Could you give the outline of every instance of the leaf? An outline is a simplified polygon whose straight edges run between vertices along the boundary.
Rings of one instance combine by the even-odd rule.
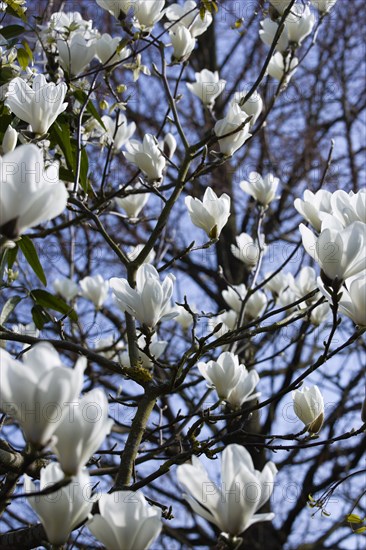
[[[362,523],[363,520],[361,519],[359,515],[355,514],[350,514],[346,517],[346,521],[350,522],[348,523],[353,523],[357,524],[358,523]]]
[[[70,132],[69,123],[65,122],[56,121],[51,127],[49,131],[50,135],[59,146],[64,154],[68,169],[74,172],[75,168],[75,158],[74,156],[70,138]]]
[[[13,266],[17,257],[18,252],[19,248],[18,243],[14,248],[10,249],[8,249],[7,254],[7,261],[8,269],[11,269]]]
[[[38,305],[34,305],[31,311],[33,321],[37,329],[42,330],[44,326],[47,322],[52,321],[52,319],[49,315],[42,307]]]
[[[31,60],[28,53],[26,49],[21,47],[17,49],[17,57],[19,64],[24,71],[28,66]]]
[[[105,130],[106,130],[105,126],[100,115],[97,110],[92,101],[88,100],[86,107],[86,111],[96,119],[103,128]],[[80,90],[76,90],[73,95],[78,100],[81,105],[84,105],[87,100],[87,94],[84,92]]]
[[[68,316],[72,321],[77,322],[78,317],[75,311],[61,298],[52,294],[47,291],[40,289],[36,289],[31,291],[31,297],[36,303],[44,308],[48,308],[59,312],[63,314]]]
[[[365,532],[366,530],[366,526],[362,526],[364,527],[361,527],[355,530],[354,533],[359,534],[361,534]]]
[[[0,315],[0,325],[3,325],[8,319],[11,314],[14,310],[17,305],[22,299],[20,296],[16,295],[7,300],[4,306]]]
[[[23,235],[21,239],[18,241],[19,247],[23,253],[28,263],[42,283],[46,286],[47,284],[47,280],[42,266],[39,260],[38,255],[36,249],[33,244],[33,243],[29,237]]]
[[[80,163],[80,182],[81,186],[85,193],[88,193],[89,188],[88,175],[88,167],[89,169],[88,157],[85,149],[84,147],[81,151]]]
[[[19,4],[24,3],[16,0],[3,0],[7,6],[7,9],[8,13],[13,15],[25,21],[25,8],[24,8]]]
[[[10,25],[1,29],[1,35],[7,40],[11,39],[21,34],[26,30],[23,26],[13,24],[15,25]]]

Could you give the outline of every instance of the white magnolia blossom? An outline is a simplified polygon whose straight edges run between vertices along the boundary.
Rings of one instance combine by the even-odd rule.
[[[272,173],[270,173],[262,177],[259,173],[255,172],[251,172],[249,175],[249,181],[244,181],[244,180],[240,182],[240,188],[245,192],[252,196],[255,200],[264,206],[268,206],[273,200],[277,198],[276,193],[279,182],[279,178],[275,177]]]
[[[296,416],[304,423],[310,433],[318,433],[322,426],[324,419],[324,402],[323,397],[318,387],[316,385],[309,387],[305,386],[300,390],[292,391],[293,405]]]
[[[124,152],[126,159],[136,165],[152,183],[161,183],[163,176],[163,172],[166,166],[166,160],[160,150],[159,145],[155,137],[149,134],[146,134],[143,139],[142,143],[136,140],[130,140],[126,145],[127,152]]]
[[[342,287],[341,291],[342,295],[340,300],[339,307],[342,312],[354,321],[355,324],[363,327],[366,326],[366,271],[356,276],[346,280],[345,283],[346,288]]]
[[[76,76],[83,72],[89,64],[95,54],[95,43],[91,41],[86,40],[82,33],[74,33],[68,40],[60,39],[57,40],[57,45],[59,56],[59,62],[63,69],[71,75]]]
[[[60,295],[64,300],[69,301],[73,300],[77,295],[79,291],[79,287],[78,287],[77,283],[68,278],[62,278],[57,278],[53,283],[53,287],[56,293]]]
[[[182,25],[174,25],[172,29],[169,32],[170,39],[174,50],[173,55],[173,60],[177,62],[181,62],[187,60],[194,49],[196,44],[196,39],[192,36],[190,31],[186,27]]]
[[[141,30],[145,32],[150,32],[155,24],[163,17],[165,12],[164,8],[165,4],[165,0],[132,0],[134,1],[129,3],[133,5],[133,15],[134,13],[133,21],[135,26]]]
[[[108,494],[103,494],[98,501],[99,513],[94,515],[88,526],[92,534],[104,545],[107,550],[144,550],[149,548],[158,536],[162,528],[161,515],[161,509],[148,504],[143,494],[139,491],[135,492],[129,491],[118,491]]]
[[[223,352],[216,361],[211,360],[206,363],[204,362],[199,362],[197,366],[202,376],[206,379],[210,386],[214,387],[220,399],[226,400],[232,389],[234,389],[241,375],[244,365],[239,364],[239,357],[233,353],[229,352]]]
[[[1,190],[0,197],[0,233],[11,239],[15,239],[27,230],[60,215],[66,207],[68,196],[64,183],[58,180],[58,165],[54,164],[45,169],[41,150],[35,144],[27,144],[16,148],[15,150],[0,157]]]
[[[292,306],[299,298],[292,288],[289,287],[281,291],[279,295],[278,294],[277,302],[279,306],[287,308],[287,312],[296,311],[297,307],[298,306]]]
[[[315,194],[308,190],[304,190],[303,200],[296,198],[294,202],[294,205],[297,211],[303,216],[305,220],[309,222],[316,231],[320,231],[323,218],[324,218],[325,214],[331,213],[332,209],[331,202],[332,193],[325,190],[318,190]]]
[[[248,117],[246,113],[242,111],[238,104],[231,105],[227,114],[224,118],[217,121],[214,128],[214,132],[219,139],[218,141],[221,153],[228,157],[232,156],[245,142],[252,135],[249,133],[250,123],[244,124]]]
[[[193,38],[195,38],[204,33],[212,22],[212,15],[206,10],[203,18],[201,18],[200,11],[195,1],[193,0],[186,0],[183,5],[175,3],[166,8],[165,14],[170,22],[164,26],[169,29],[174,21],[178,21],[176,25],[182,25],[189,30]],[[177,27],[174,26],[171,28],[175,29]]]
[[[56,119],[67,107],[68,103],[64,101],[67,90],[67,86],[64,82],[57,85],[53,83],[48,83],[43,74],[39,74],[34,77],[31,88],[20,76],[10,81],[5,103],[14,114],[22,120],[29,123],[33,132],[37,134],[45,134]]]
[[[249,372],[244,365],[242,365],[241,373],[239,379],[234,387],[231,391],[226,398],[226,402],[234,409],[240,409],[245,403],[254,399],[260,396],[262,394],[259,392],[255,392],[256,387],[259,381],[259,376],[257,372],[253,369]]]
[[[129,260],[134,261],[138,256],[145,246],[144,244],[139,244],[135,246],[130,248],[127,254]],[[151,263],[155,260],[156,255],[155,251],[152,249],[148,254],[144,260],[143,263]]]
[[[169,274],[161,284],[158,271],[152,265],[144,264],[137,270],[136,281],[136,287],[132,288],[126,279],[112,278],[110,284],[117,303],[121,310],[128,313],[137,319],[141,323],[151,328],[155,327],[159,321],[168,320],[173,318],[178,314],[171,310],[170,303],[175,279],[174,275]]]
[[[202,101],[203,104],[207,106],[213,106],[215,99],[222,93],[224,89],[226,84],[225,80],[219,78],[218,71],[212,72],[206,69],[204,69],[200,72],[195,73],[196,82],[192,83],[187,83],[187,88]]]
[[[250,268],[254,268],[258,261],[260,254],[260,248],[258,244],[246,233],[242,233],[236,237],[236,245],[231,244],[231,251],[234,256],[239,260],[246,264]],[[263,242],[261,245],[263,251],[265,252],[266,246]]]
[[[126,116],[122,113],[119,112],[118,119],[114,120],[110,116],[106,115],[102,115],[102,121],[106,129],[106,139],[109,143],[113,143],[113,148],[117,151],[121,149],[123,145],[125,145],[131,137],[135,131],[136,127],[134,122],[129,123],[128,125]]]
[[[285,56],[280,52],[276,52],[272,57],[268,66],[267,70],[269,75],[279,81],[283,81],[283,85],[287,85],[294,73],[296,72],[298,63],[298,58],[295,57],[291,58],[290,55]]]
[[[164,352],[167,346],[168,342],[158,339],[155,333],[151,339],[151,340],[147,349],[148,354],[140,350],[145,350],[147,344],[145,335],[140,335],[137,340],[137,344],[139,349],[139,359],[143,368],[150,369],[154,368],[154,363],[153,359],[158,360],[159,358]],[[131,365],[128,351],[127,349],[119,353],[119,359],[121,363],[125,367],[131,367]]]
[[[112,64],[123,60],[131,54],[131,50],[127,48],[123,48],[119,50],[119,44],[121,40],[119,37],[112,38],[108,33],[103,33],[95,42],[95,54],[102,64]]]
[[[169,131],[164,137],[163,141],[159,143],[161,149],[168,158],[170,161],[173,157],[177,147],[177,143],[175,138],[173,134]]]
[[[298,298],[303,297],[313,291],[317,288],[317,277],[314,267],[306,266],[301,269],[298,275],[295,280],[291,275],[289,282],[290,289],[294,291]],[[315,298],[318,299],[319,295]]]
[[[232,104],[237,103],[242,111],[249,117],[250,115],[252,118],[249,125],[253,126],[257,120],[263,109],[263,101],[259,93],[256,90],[245,102],[244,100],[247,94],[244,90],[240,92],[236,92],[232,101]]]
[[[231,204],[230,197],[225,193],[218,197],[214,191],[208,186],[203,197],[203,202],[188,195],[185,199],[185,203],[189,213],[192,223],[206,232],[209,238],[219,238],[222,229],[226,224],[230,215],[230,206]]]
[[[83,385],[83,373],[86,367],[86,358],[79,358],[73,370],[63,366],[60,356],[54,348],[49,343],[38,343],[22,355],[22,362],[13,359],[9,353],[0,349],[1,376],[0,397],[0,408],[18,421],[22,428],[26,440],[35,445],[42,447],[48,443],[68,410],[63,405],[77,399]]]
[[[322,14],[329,12],[333,7],[336,4],[337,0],[310,0],[313,6],[319,10]]]
[[[39,496],[28,496],[27,500],[39,517],[46,533],[48,542],[57,546],[62,545],[67,542],[70,533],[87,519],[92,509],[94,499],[91,494],[93,484],[87,471],[81,471],[77,476],[73,477],[67,485],[60,488],[54,492]],[[32,493],[45,490],[63,480],[64,475],[58,463],[52,462],[40,470],[40,482],[38,488],[28,475],[24,474],[24,487],[25,493]]]
[[[93,276],[88,276],[84,278],[79,282],[81,289],[81,295],[86,299],[92,301],[97,309],[101,308],[105,301],[108,295],[109,286],[109,282],[104,280],[102,275],[98,274]]]
[[[2,153],[5,154],[11,152],[15,149],[17,143],[18,137],[18,132],[10,125],[9,124],[4,134],[3,140],[2,143]]]
[[[135,0],[96,0],[98,5],[104,9],[108,11],[117,19],[119,19],[121,14],[125,15],[134,7]]]
[[[347,193],[342,190],[338,190],[332,193],[330,201],[331,214],[339,220],[344,227],[356,221],[361,221],[366,224],[366,189],[363,189],[356,193],[351,192]]]
[[[276,21],[274,21],[270,18],[266,18],[260,22],[261,27],[262,27],[259,31],[260,38],[266,45],[270,46],[273,44],[277,31],[278,33],[279,25]],[[287,31],[285,26],[278,39],[276,45],[276,50],[281,53],[285,52],[289,45],[289,40]]]
[[[118,206],[124,209],[128,217],[132,219],[136,219],[143,208],[146,204],[150,196],[150,193],[131,193],[130,191],[142,190],[142,187],[138,185],[134,187],[130,186],[125,188],[127,195],[124,197],[119,197],[115,198],[115,202],[116,202]]]
[[[183,495],[190,505],[194,512],[217,526],[222,532],[232,536],[238,536],[255,523],[262,521],[270,521],[274,518],[274,513],[256,513],[268,500],[272,494],[277,467],[271,462],[267,462],[261,473],[255,469],[249,452],[242,446],[237,444],[229,444],[222,453],[221,462],[221,484],[222,488],[211,481],[203,465],[197,457],[192,456],[192,464],[184,464],[177,467],[177,475],[180,483],[188,493]]]
[[[304,225],[300,223],[300,229],[303,245],[308,254],[317,262],[325,275],[331,280],[336,280],[340,281],[357,274],[366,268],[366,256],[365,252],[366,242],[366,225],[358,221],[353,223],[345,228],[343,228],[340,222],[334,223],[332,227],[325,226],[327,221],[322,224],[321,233],[317,238],[312,231]]]
[[[261,316],[267,305],[267,299],[265,295],[262,291],[258,290],[250,296],[245,305],[245,317],[248,318],[255,319]],[[244,284],[230,287],[222,292],[222,295],[226,303],[238,314],[241,310],[243,301],[247,294],[247,290]]]
[[[313,309],[312,310],[310,314],[310,320],[313,325],[318,326],[319,326],[329,319],[331,313],[331,309],[329,304],[330,303],[327,302],[320,304]]]
[[[32,323],[24,324],[26,325],[19,323],[12,326],[12,331],[18,334],[23,335],[30,336],[35,338],[39,338],[40,332],[37,328],[34,322],[30,322]],[[29,347],[29,344],[25,344],[26,347]]]
[[[281,271],[273,276],[269,281],[265,283],[265,288],[269,290],[276,297],[284,290],[289,286],[290,282],[289,273],[284,273]],[[266,273],[264,279],[268,279],[273,273]]]
[[[52,447],[57,456],[64,473],[69,476],[78,474],[87,463],[92,456],[99,448],[105,438],[110,432],[114,421],[108,418],[108,400],[103,390],[96,388],[87,393],[77,401],[69,404],[67,413],[55,431]]]
[[[176,305],[176,309],[178,313],[177,317],[175,317],[175,321],[179,323],[184,330],[188,330],[192,325],[193,321],[193,317],[191,313],[184,307],[181,305]],[[195,309],[197,309],[190,304],[189,305],[189,306],[193,313],[196,313]]]
[[[315,16],[310,10],[309,6],[305,6],[300,3],[295,3],[292,8],[290,14],[286,17],[285,26],[289,42],[291,42],[297,45],[301,45],[302,42],[311,32],[315,23]]]
[[[270,4],[282,15],[284,12],[288,7],[291,1],[292,0],[269,0]]]

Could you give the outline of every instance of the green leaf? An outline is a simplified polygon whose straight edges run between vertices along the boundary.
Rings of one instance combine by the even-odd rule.
[[[18,252],[19,248],[17,244],[14,248],[10,249],[8,249],[7,254],[7,263],[8,269],[11,269],[13,266],[17,257]]]
[[[42,330],[44,326],[47,322],[52,321],[52,319],[49,315],[42,307],[38,305],[34,305],[31,311],[33,321],[38,330]]]
[[[39,260],[37,252],[30,238],[24,235],[18,242],[19,246],[25,257],[28,263],[42,283],[46,286],[47,282],[45,274],[42,266]]]
[[[64,122],[56,121],[51,127],[49,131],[50,135],[59,146],[64,154],[68,169],[74,173],[75,169],[75,158],[74,156],[70,138],[70,128],[68,123]]]
[[[22,47],[17,49],[17,57],[19,64],[24,71],[28,66],[32,58],[29,57],[28,51],[24,48],[23,49]]]
[[[17,305],[22,299],[20,296],[16,295],[7,300],[4,306],[0,315],[0,325],[3,325],[8,319],[11,314],[14,310]]]
[[[1,29],[1,35],[7,40],[11,39],[21,34],[26,30],[23,26],[13,24],[15,25],[10,25]]]
[[[90,102],[90,99],[87,103],[86,107],[86,111],[96,119],[103,128],[105,130],[106,130],[105,126],[100,115],[91,100]],[[76,90],[73,94],[76,99],[78,100],[81,105],[84,105],[87,100],[87,94],[84,92],[80,90]]]
[[[17,17],[24,21],[26,20],[25,15],[25,8],[22,7],[23,2],[15,0],[3,0],[7,6],[7,11],[8,13]]]
[[[68,304],[61,298],[41,289],[36,289],[31,291],[31,296],[36,303],[44,308],[48,308],[59,312],[63,314],[68,316],[72,321],[77,322],[78,318],[76,312],[72,309],[70,305]]]

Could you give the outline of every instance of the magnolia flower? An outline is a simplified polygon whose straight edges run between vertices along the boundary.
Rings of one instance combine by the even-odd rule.
[[[366,227],[364,223],[357,221],[343,229],[340,222],[338,228],[330,227],[324,227],[324,222],[319,237],[315,236],[312,231],[302,224],[300,224],[300,229],[303,245],[308,254],[317,262],[328,279],[340,281],[357,274],[366,268],[366,256],[365,252],[366,242]]]
[[[125,190],[128,194],[126,196],[119,198],[118,196],[115,200],[118,206],[124,209],[128,217],[132,219],[136,219],[142,209],[146,204],[149,198],[149,193],[130,193],[128,192],[136,190],[140,190],[143,188],[141,186],[137,186],[133,187],[129,185]]]
[[[215,525],[223,532],[233,536],[238,536],[255,523],[262,521],[270,521],[274,518],[274,513],[256,513],[268,500],[272,494],[275,476],[277,472],[276,466],[271,462],[267,462],[262,471],[255,470],[251,456],[245,448],[236,444],[230,444],[223,450],[221,462],[221,487],[217,487],[210,479],[203,465],[197,457],[192,456],[192,464],[184,464],[177,467],[177,476],[180,483],[188,493],[183,495],[190,505],[193,511]]]
[[[244,403],[256,398],[262,394],[260,393],[254,393],[257,385],[259,381],[259,376],[257,372],[253,369],[248,372],[247,368],[242,364],[241,374],[234,388],[230,392],[226,398],[226,402],[234,409],[240,409]]]
[[[195,38],[204,33],[212,22],[212,15],[206,10],[202,19],[201,16],[200,11],[194,0],[186,0],[183,5],[176,3],[173,4],[168,7],[165,12],[166,17],[169,19],[170,23],[166,24],[165,27],[170,29],[172,22],[177,21],[177,25],[182,25],[190,31],[192,37]],[[176,27],[175,25],[171,28],[175,31]]]
[[[75,76],[80,74],[89,64],[95,54],[95,43],[86,41],[82,33],[74,33],[68,40],[60,39],[57,40],[57,46],[59,54],[59,60],[61,67],[71,75]]]
[[[112,38],[108,33],[104,33],[94,42],[95,48],[95,53],[100,62],[104,64],[112,64],[123,60],[131,54],[131,50],[127,48],[119,49],[120,38],[118,37]]]
[[[161,515],[161,510],[157,507],[148,504],[143,494],[139,491],[135,492],[129,491],[118,491],[108,494],[103,494],[98,501],[99,513],[94,515],[88,526],[93,535],[105,546],[107,550],[144,550],[150,547],[158,536],[162,528]]]
[[[330,11],[333,7],[336,4],[337,0],[310,0],[313,5],[323,14],[324,14]]]
[[[291,274],[284,273],[281,271],[272,277],[269,281],[265,283],[265,288],[269,290],[273,295],[277,296],[285,289],[289,286],[289,275]],[[265,280],[269,278],[273,273],[265,273]]]
[[[298,298],[300,298],[308,294],[313,291],[317,288],[317,276],[313,267],[306,266],[301,269],[296,279],[291,278],[289,284],[290,288],[294,291]],[[318,299],[319,295],[315,298]]]
[[[278,23],[269,18],[266,18],[260,22],[262,28],[258,31],[261,39],[266,45],[271,46],[273,43],[277,32],[279,27]],[[277,40],[276,47],[277,52],[285,52],[289,44],[289,40],[287,30],[285,26]]]
[[[124,16],[134,7],[135,0],[96,0],[98,5],[104,9],[108,11],[117,19],[119,19],[121,15]]]
[[[107,297],[109,288],[109,283],[103,279],[102,275],[98,274],[93,276],[88,276],[81,280],[79,284],[81,288],[81,295],[86,299],[92,301],[97,309],[101,308]]]
[[[129,260],[134,261],[145,247],[145,245],[143,244],[139,244],[130,248],[127,254]],[[144,260],[143,263],[152,263],[156,256],[155,250],[154,252],[153,248],[148,254]]]
[[[173,157],[177,147],[177,143],[175,138],[172,133],[168,132],[164,137],[163,141],[159,144],[161,149],[170,161]]]
[[[258,261],[260,254],[260,248],[256,242],[246,233],[242,233],[236,237],[236,245],[231,244],[231,251],[234,256],[239,260],[246,264],[250,268],[255,267]],[[267,246],[262,243],[261,248],[265,252]]]
[[[330,304],[327,302],[325,303],[320,304],[313,309],[312,310],[310,314],[310,320],[312,324],[316,326],[320,326],[323,323],[329,318],[331,311]]]
[[[50,33],[53,36],[58,36],[61,34],[67,35],[73,32],[79,32],[82,30],[86,38],[90,38],[93,32],[92,28],[93,20],[84,20],[79,12],[59,12],[53,12],[47,25],[42,25],[41,27],[44,34]]]
[[[135,164],[143,172],[150,182],[159,183],[163,180],[163,174],[166,164],[166,160],[161,152],[157,141],[155,137],[149,134],[146,134],[143,139],[142,143],[136,140],[130,140],[126,145],[127,152],[124,152],[126,159]]]
[[[304,190],[303,200],[298,198],[294,200],[294,205],[297,211],[313,226],[316,231],[320,232],[322,220],[325,214],[332,212],[331,201],[332,193],[325,190],[318,190],[315,194],[308,190]]]
[[[126,279],[111,278],[110,285],[115,296],[117,304],[121,310],[128,313],[147,326],[153,328],[159,321],[172,319],[178,314],[174,311],[170,311],[170,301],[173,291],[173,286],[175,279],[174,275],[169,274],[161,284],[159,275],[156,269],[152,265],[144,264],[137,270],[136,281],[136,287],[132,288]]]
[[[105,438],[110,432],[114,422],[108,418],[108,401],[104,392],[100,389],[94,389],[83,396],[78,402],[69,404],[68,411],[54,433],[55,438],[53,442],[52,447],[58,458],[63,471],[68,476],[77,474],[84,467],[91,457],[99,448]]]
[[[30,322],[32,323],[24,324],[26,325],[19,323],[12,326],[12,331],[18,334],[30,336],[35,338],[39,338],[40,332],[37,328],[34,322]],[[29,344],[25,344],[26,347],[29,347]]]
[[[113,148],[117,151],[121,149],[123,145],[125,145],[131,137],[135,131],[136,127],[134,122],[128,124],[126,116],[122,113],[119,113],[118,119],[114,120],[110,117],[106,115],[102,116],[102,120],[107,132],[106,136],[108,141],[113,144]]]
[[[171,43],[174,49],[172,60],[178,62],[182,62],[187,60],[194,49],[196,44],[196,39],[192,37],[191,33],[187,28],[182,25],[175,25],[169,32]]]
[[[202,101],[203,104],[207,106],[213,106],[215,99],[222,93],[224,89],[226,84],[225,80],[219,78],[218,71],[212,72],[204,68],[201,72],[195,74],[196,82],[192,83],[187,83],[187,88]]]
[[[3,140],[2,143],[2,153],[5,154],[11,152],[15,149],[17,143],[18,137],[18,132],[10,125],[9,124],[4,134]]]
[[[355,221],[361,221],[366,224],[366,189],[363,189],[357,193],[347,193],[342,190],[338,190],[331,194],[330,205],[332,215],[340,221],[344,227]],[[324,214],[323,219],[326,217]]]
[[[310,433],[315,434],[319,432],[322,426],[324,419],[324,404],[323,397],[318,387],[315,385],[310,387],[305,386],[300,390],[292,391],[293,405],[296,416],[304,423]]]
[[[270,4],[282,15],[284,12],[288,7],[291,2],[291,0],[269,0]]]
[[[206,363],[200,361],[197,366],[202,376],[208,381],[209,385],[214,387],[218,395],[221,400],[226,400],[232,389],[234,389],[241,375],[244,365],[240,364],[238,356],[230,352],[223,352],[218,358],[216,362],[212,360]]]
[[[5,103],[14,114],[19,118],[30,124],[33,132],[39,134],[45,134],[56,119],[66,108],[68,104],[64,101],[67,90],[67,86],[64,82],[57,85],[47,82],[43,74],[39,74],[34,77],[31,88],[22,78],[18,77],[10,81]]]
[[[214,239],[219,237],[222,229],[226,224],[230,215],[230,197],[225,193],[218,197],[214,191],[209,187],[207,187],[202,201],[196,198],[189,196],[185,197],[185,203],[187,207],[192,223],[206,232],[209,238]]]
[[[176,309],[178,313],[179,314],[175,317],[175,321],[179,323],[183,329],[184,330],[188,330],[191,326],[193,322],[193,317],[191,313],[184,307],[181,305],[176,305]],[[190,304],[190,308],[195,314],[195,308],[193,308]]]
[[[229,157],[233,155],[245,142],[251,135],[249,131],[250,126],[249,122],[244,124],[248,117],[245,112],[242,111],[238,104],[235,104],[230,106],[228,113],[225,118],[217,121],[214,128],[214,132],[218,138],[219,147],[222,154]]]
[[[27,500],[39,517],[47,535],[48,542],[58,546],[66,543],[71,532],[85,521],[88,517],[91,511],[94,500],[91,495],[91,491],[93,484],[87,471],[81,471],[77,476],[72,478],[68,484],[51,493],[45,495],[29,496]],[[63,480],[64,475],[58,463],[52,462],[40,470],[40,482],[38,491],[42,491]],[[32,493],[37,492],[37,488],[35,484],[28,475],[24,474],[24,487],[25,493]]]
[[[147,343],[145,335],[140,335],[137,340],[137,344],[139,349],[139,359],[143,368],[147,369],[151,369],[154,367],[154,363],[153,359],[158,360],[159,358],[164,352],[168,343],[167,341],[158,340],[156,334],[154,334],[147,348],[149,356],[142,350],[146,349]],[[128,350],[126,349],[119,354],[119,359],[122,365],[126,367],[131,367]]]
[[[268,206],[276,197],[276,193],[279,182],[279,178],[274,177],[274,175],[270,173],[263,177],[259,173],[255,172],[251,172],[249,175],[249,182],[245,181],[240,181],[240,186],[242,190],[250,195],[258,202],[264,206]]]
[[[230,287],[222,292],[222,295],[226,303],[237,313],[241,311],[243,300],[247,294],[247,290],[244,284]],[[245,305],[245,317],[249,317],[253,319],[258,318],[263,312],[267,304],[267,299],[264,293],[258,290],[250,296]]]
[[[77,283],[76,283],[70,279],[66,278],[57,278],[53,283],[53,287],[56,293],[60,295],[64,300],[69,301],[73,300],[77,296],[79,289]]]
[[[156,0],[152,1],[142,0],[134,0],[133,4],[134,12],[133,10],[134,15],[133,20],[135,26],[145,32],[150,32],[155,24],[163,17],[164,13],[163,9],[165,4],[165,0]]]
[[[41,223],[57,217],[66,207],[68,196],[64,183],[58,180],[58,167],[54,164],[45,169],[41,150],[35,144],[25,144],[0,158],[1,189],[0,198],[0,233],[12,240],[17,238],[28,229],[36,226]]]
[[[276,52],[272,57],[269,63],[267,71],[269,75],[276,79],[276,80],[283,81],[283,85],[287,85],[289,81],[297,69],[296,68],[298,64],[298,59],[295,57],[285,56],[280,52]]]
[[[263,108],[263,101],[259,93],[256,90],[245,102],[244,100],[246,96],[246,92],[242,91],[243,92],[236,92],[232,101],[232,104],[237,103],[242,111],[249,117],[251,115],[250,125],[253,126],[257,120]]]
[[[64,367],[56,350],[49,343],[38,343],[22,356],[23,362],[15,360],[5,351],[0,348],[1,368],[0,408],[16,419],[22,427],[26,440],[35,445],[43,447],[48,443],[61,422],[66,411],[64,404],[76,399],[81,390],[83,382],[83,373],[86,367],[86,358],[79,358],[74,369]]]
[[[287,17],[285,22],[288,38],[290,42],[294,43],[299,46],[302,42],[311,32],[315,23],[315,17],[313,13],[311,13],[309,6],[304,6],[301,4],[295,3],[292,7],[290,14]]]
[[[366,271],[361,274],[345,281],[346,288],[341,289],[342,294],[339,305],[341,311],[354,321],[355,324],[361,326],[366,326]]]

